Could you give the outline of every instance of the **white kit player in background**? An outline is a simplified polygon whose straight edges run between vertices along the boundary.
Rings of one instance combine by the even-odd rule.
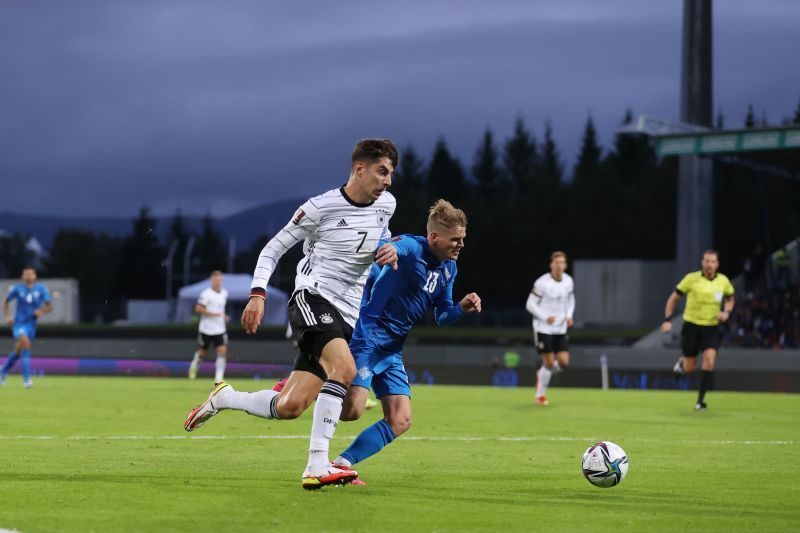
[[[228,291],[222,287],[223,276],[221,271],[213,271],[210,277],[211,286],[202,291],[194,308],[195,312],[200,315],[197,343],[199,348],[195,353],[189,368],[189,379],[196,379],[200,361],[205,357],[210,347],[214,347],[216,352],[215,382],[223,381],[226,364],[228,339],[226,328],[226,324],[229,319],[225,312],[228,295]]]
[[[533,316],[533,325],[534,343],[542,358],[542,364],[537,373],[536,403],[547,406],[546,390],[553,373],[558,373],[567,367],[569,363],[568,341],[567,330],[573,326],[573,315],[575,307],[574,286],[573,279],[565,272],[567,268],[567,258],[565,252],[558,251],[551,253],[550,271],[536,280],[526,303],[526,308]]]
[[[220,410],[231,409],[270,419],[296,419],[316,400],[312,423],[308,462],[302,478],[303,489],[316,489],[326,485],[352,482],[359,475],[354,470],[330,464],[329,443],[340,417],[343,399],[356,373],[355,362],[348,345],[359,311],[363,289],[373,263],[397,267],[397,252],[392,244],[388,224],[396,205],[394,197],[387,192],[398,158],[396,146],[388,139],[365,139],[358,143],[352,153],[349,179],[345,185],[310,199],[297,210],[290,221],[263,249],[255,269],[250,299],[242,315],[242,324],[246,333],[255,334],[263,318],[267,284],[280,258],[297,243],[303,242],[304,256],[298,264],[294,292],[289,301],[289,321],[298,345],[298,354],[291,374],[280,390],[264,390],[251,393],[234,391],[227,383],[217,383],[206,401],[191,412],[183,425],[188,432],[197,429]]]

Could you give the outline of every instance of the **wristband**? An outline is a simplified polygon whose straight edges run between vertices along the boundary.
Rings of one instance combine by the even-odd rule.
[[[674,314],[670,314],[672,315],[665,316],[664,321],[665,322],[671,321],[674,316]]]
[[[261,298],[262,300],[266,300],[266,290],[259,287],[253,287],[255,288],[251,288],[249,298],[258,297],[256,298]]]

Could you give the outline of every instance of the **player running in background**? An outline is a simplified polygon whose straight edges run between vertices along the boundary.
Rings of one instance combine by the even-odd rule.
[[[340,417],[342,402],[357,370],[348,345],[357,318],[363,290],[373,262],[396,265],[397,255],[387,224],[395,210],[395,198],[387,192],[398,158],[397,149],[390,140],[368,139],[359,142],[352,153],[350,177],[346,185],[310,199],[299,208],[291,220],[263,249],[255,270],[250,299],[242,316],[242,324],[246,333],[255,333],[263,318],[267,283],[280,257],[297,242],[303,242],[305,255],[298,265],[294,292],[289,302],[289,320],[300,350],[294,368],[281,391],[264,390],[253,393],[237,392],[224,382],[216,384],[207,400],[191,412],[185,423],[185,429],[191,432],[222,409],[242,410],[259,417],[274,419],[296,419],[316,400],[312,423],[308,462],[302,481],[303,488],[314,489],[330,484],[346,483],[357,477],[356,472],[335,467],[329,460],[329,443]]]
[[[542,363],[537,373],[536,402],[541,405],[548,405],[546,391],[553,373],[558,373],[567,367],[569,363],[568,338],[567,330],[573,326],[573,315],[575,306],[574,287],[573,279],[566,272],[568,259],[563,251],[556,251],[551,254],[550,263],[550,272],[543,275],[536,280],[526,303],[526,308],[533,316],[533,325],[534,343],[542,358]]]
[[[223,275],[221,271],[216,270],[211,273],[210,278],[211,287],[207,288],[202,291],[194,308],[195,312],[200,315],[197,340],[198,348],[193,357],[188,374],[190,379],[196,379],[200,361],[206,356],[209,348],[213,346],[216,352],[215,373],[215,383],[223,381],[226,364],[228,339],[226,328],[226,324],[229,319],[225,312],[228,295],[228,291],[222,287]]]
[[[722,340],[722,336],[719,325],[727,320],[734,307],[734,289],[728,278],[717,271],[719,267],[719,253],[714,250],[706,250],[703,255],[700,271],[691,272],[684,277],[670,295],[665,306],[665,319],[661,327],[661,332],[668,333],[673,329],[671,321],[677,303],[683,294],[688,295],[683,317],[684,323],[681,335],[682,355],[673,367],[673,371],[677,377],[690,373],[695,369],[697,353],[702,353],[702,375],[700,380],[696,410],[706,410],[705,393],[714,389],[714,365]]]
[[[0,373],[0,384],[5,384],[8,372],[12,369],[16,362],[21,359],[21,365],[24,387],[30,388],[32,384],[30,373],[31,342],[35,337],[37,329],[37,321],[40,316],[51,311],[52,307],[49,291],[43,284],[37,282],[36,269],[27,266],[22,273],[22,282],[12,287],[3,304],[3,309],[7,324],[11,327],[13,336],[16,340],[14,351],[10,353]],[[10,305],[11,301],[16,301],[16,308],[13,318],[10,312]]]
[[[350,346],[356,361],[357,374],[344,402],[341,420],[357,420],[364,412],[365,401],[371,386],[383,407],[384,418],[362,431],[353,442],[333,463],[347,469],[375,454],[410,428],[412,414],[409,383],[402,359],[403,344],[410,329],[433,305],[437,325],[453,323],[466,313],[481,312],[481,301],[477,294],[471,293],[454,305],[451,291],[457,274],[456,261],[464,244],[467,221],[464,212],[439,199],[430,210],[427,225],[428,237],[405,235],[392,239],[398,254],[398,269],[373,267],[365,291],[360,314]]]

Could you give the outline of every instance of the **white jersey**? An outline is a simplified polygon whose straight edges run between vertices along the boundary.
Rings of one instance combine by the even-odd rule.
[[[279,259],[286,251],[299,242],[303,242],[304,258],[298,263],[295,284],[295,292],[305,289],[323,297],[335,307],[353,328],[357,319],[363,290],[380,241],[391,239],[388,223],[395,210],[397,200],[389,193],[384,191],[376,201],[359,205],[347,197],[343,187],[309,199],[296,211],[291,220],[262,250],[255,271],[251,288],[265,289]]]
[[[546,273],[536,280],[526,305],[527,310],[533,315],[533,327],[536,332],[547,334],[565,334],[567,330],[567,319],[572,319],[575,306],[574,289],[573,279],[567,273],[563,273],[560,281],[555,280],[550,273]],[[547,323],[547,317],[555,317],[555,321],[552,325]]]
[[[204,306],[207,311],[220,314],[220,316],[213,316],[201,315],[199,326],[199,332],[208,335],[218,335],[226,333],[225,309],[229,292],[223,288],[218,292],[209,287],[202,291],[198,299],[197,304]]]

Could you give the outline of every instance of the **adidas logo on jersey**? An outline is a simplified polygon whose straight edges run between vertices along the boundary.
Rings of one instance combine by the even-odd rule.
[[[323,324],[330,324],[334,321],[331,315],[327,313],[325,313],[319,316],[320,320]]]
[[[337,225],[335,226],[338,228],[343,227],[347,227],[348,225],[345,219],[341,219]]]

